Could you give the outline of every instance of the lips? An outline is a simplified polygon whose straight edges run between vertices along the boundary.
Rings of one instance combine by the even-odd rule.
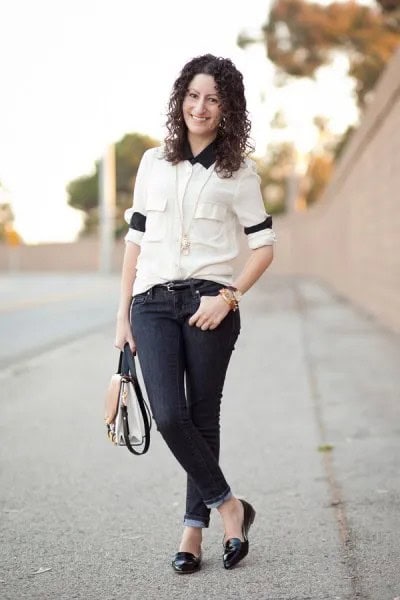
[[[200,122],[204,122],[209,119],[206,117],[198,117],[192,114],[191,113],[191,117],[196,121]]]

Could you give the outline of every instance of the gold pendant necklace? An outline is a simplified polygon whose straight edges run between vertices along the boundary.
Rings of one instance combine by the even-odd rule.
[[[201,194],[204,187],[210,178],[214,170],[214,164],[211,168],[207,178],[199,191],[190,221],[187,225],[186,232],[184,226],[183,209],[183,205],[188,185],[191,178],[190,176],[186,183],[182,198],[182,209],[179,201],[178,172],[178,165],[175,166],[176,171],[175,184],[176,200],[178,208],[178,213],[180,218],[181,228],[181,238],[180,249],[181,253],[185,256],[189,256],[191,249],[191,242],[189,234],[192,222],[194,218]]]
[[[191,244],[188,234],[183,233],[181,240],[181,250],[182,254],[187,256],[190,252]]]
[[[187,232],[184,231],[183,205],[183,204],[190,178],[188,180],[186,183],[182,198],[182,210],[179,200],[179,196],[178,189],[179,191],[178,182],[178,165],[176,165],[175,189],[176,193],[176,199],[178,207],[178,211],[180,219],[181,229],[181,235],[180,250],[183,255],[186,256],[190,254],[191,244],[189,235],[189,231],[192,219],[189,224]],[[196,201],[196,205],[194,210],[196,211],[197,203]]]

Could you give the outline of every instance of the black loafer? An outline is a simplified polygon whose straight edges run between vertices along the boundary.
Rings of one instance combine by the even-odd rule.
[[[198,557],[191,553],[185,552],[177,552],[174,557],[172,561],[172,566],[175,571],[180,574],[187,574],[195,572],[199,570],[201,566],[201,555]]]
[[[247,537],[249,529],[254,520],[256,513],[253,507],[249,503],[244,500],[240,500],[244,509],[244,516],[242,528],[242,533],[243,541],[238,538],[231,538],[226,541],[224,545],[223,564],[226,569],[231,569],[248,554],[249,546],[248,538]]]

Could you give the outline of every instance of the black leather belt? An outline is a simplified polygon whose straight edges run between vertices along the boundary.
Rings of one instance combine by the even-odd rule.
[[[163,284],[157,284],[154,288],[162,288],[172,292],[176,291],[180,291],[188,289],[195,289],[206,283],[213,283],[200,279],[188,279],[186,280],[175,280],[167,282]]]

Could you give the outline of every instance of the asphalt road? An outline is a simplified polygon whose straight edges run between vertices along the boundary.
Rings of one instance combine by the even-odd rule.
[[[0,599],[5,600],[153,600],[238,600],[392,600],[400,596],[400,505],[400,336],[392,334],[313,281],[267,276],[242,300],[242,331],[230,366],[223,400],[221,463],[234,492],[250,500],[258,512],[250,536],[250,554],[235,570],[225,571],[222,566],[222,529],[216,513],[204,537],[202,571],[190,576],[177,576],[168,565],[179,540],[186,479],[154,427],[150,452],[143,458],[132,457],[124,448],[113,448],[105,438],[102,420],[104,391],[118,355],[112,346],[118,279],[95,276],[2,276],[0,305],[1,493]]]
[[[73,275],[55,274],[26,274],[0,275],[0,338],[2,342],[0,349],[0,368],[10,365],[14,362],[55,347],[67,341],[76,339],[87,333],[94,332],[106,324],[113,322],[117,310],[119,278],[115,276],[106,276],[82,273]]]

